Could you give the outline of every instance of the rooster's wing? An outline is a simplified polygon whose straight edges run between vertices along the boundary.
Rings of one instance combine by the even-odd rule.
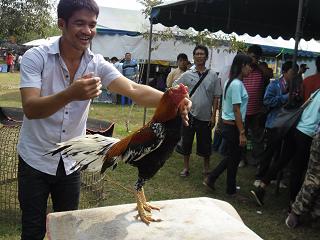
[[[138,161],[146,155],[153,151],[159,147],[163,141],[165,137],[165,129],[162,123],[151,123],[146,126],[142,128],[130,136],[127,137],[116,143],[110,148],[106,154],[103,165],[101,169],[102,174],[109,166],[113,165],[113,161],[114,157],[121,156],[123,161],[132,165],[135,165],[135,162]]]

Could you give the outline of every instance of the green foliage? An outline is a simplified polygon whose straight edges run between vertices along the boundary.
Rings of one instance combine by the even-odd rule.
[[[229,41],[228,39],[229,45],[229,50],[232,52],[237,52],[237,51],[245,53],[247,50],[247,44],[245,42],[241,41],[237,41],[235,37],[236,36],[230,36]]]
[[[152,39],[153,47],[152,45],[152,50],[156,50],[163,41],[167,41],[171,39],[175,39],[176,40],[180,39],[184,42],[196,45],[201,44],[206,46],[209,48],[218,48],[222,46],[227,46],[229,52],[246,51],[246,46],[244,42],[237,41],[235,37],[231,35],[212,33],[207,30],[196,32],[198,31],[186,30],[179,30],[175,33],[169,27],[164,30],[154,33]],[[152,7],[160,4],[164,1],[160,0],[136,0],[144,6],[144,8],[142,11],[147,19],[150,15]],[[142,34],[145,39],[149,38],[149,31],[146,31]]]
[[[175,36],[171,28],[169,28],[169,27],[162,31],[158,31],[158,32],[153,34],[152,37],[152,41],[153,45],[151,51],[158,49],[159,45],[160,47],[161,42],[170,40],[171,39],[175,39]],[[142,32],[143,38],[148,39],[149,37],[149,32],[144,32],[143,34]]]
[[[162,3],[163,3],[163,0],[137,0],[137,2],[143,4],[145,8],[142,11],[142,12],[145,16],[145,18],[148,18],[150,15],[152,7],[153,7]]]
[[[236,36],[231,35],[215,33],[212,33],[207,30],[202,31],[198,32],[186,30],[183,30],[177,34],[181,36],[182,40],[182,41],[195,44],[196,45],[201,44],[206,46],[210,48],[218,48],[222,46],[226,46],[230,49],[227,51],[231,52],[244,51],[246,50],[246,46],[244,42],[237,41],[235,37]]]
[[[51,34],[57,33],[57,27],[54,27],[54,20],[52,16],[53,2],[52,0],[0,0],[0,39],[5,40],[11,38],[15,39],[17,43],[21,43],[38,38],[52,36]]]

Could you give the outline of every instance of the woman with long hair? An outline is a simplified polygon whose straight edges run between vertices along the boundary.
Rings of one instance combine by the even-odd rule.
[[[225,156],[214,170],[210,172],[203,182],[204,184],[212,189],[214,189],[215,182],[222,173],[227,169],[227,187],[226,191],[228,195],[232,195],[236,194],[236,176],[239,163],[241,159],[241,148],[245,146],[247,141],[245,134],[244,122],[246,114],[248,99],[248,95],[246,90],[242,81],[244,77],[248,76],[252,69],[251,68],[252,58],[243,54],[237,54],[234,59],[230,69],[229,79],[224,86],[222,101],[222,119],[223,123],[222,128],[222,135],[226,142],[227,151]]]

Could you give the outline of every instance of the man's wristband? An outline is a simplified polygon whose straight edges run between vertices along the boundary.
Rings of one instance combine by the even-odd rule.
[[[245,134],[245,129],[241,129],[243,130],[240,130],[240,133],[241,135]]]

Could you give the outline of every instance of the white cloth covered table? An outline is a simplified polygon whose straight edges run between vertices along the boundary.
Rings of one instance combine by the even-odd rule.
[[[135,218],[137,212],[135,208],[137,204],[129,204],[89,209],[48,214],[47,221],[47,232],[49,239],[54,240],[132,240],[143,240],[182,239],[186,240],[190,239],[197,240],[207,239],[228,240],[257,240],[262,239],[245,225],[236,211],[229,203],[211,198],[202,197],[202,198],[181,199],[151,202],[160,207],[161,211],[153,211],[154,218],[160,218],[164,221],[152,223],[148,226]]]

